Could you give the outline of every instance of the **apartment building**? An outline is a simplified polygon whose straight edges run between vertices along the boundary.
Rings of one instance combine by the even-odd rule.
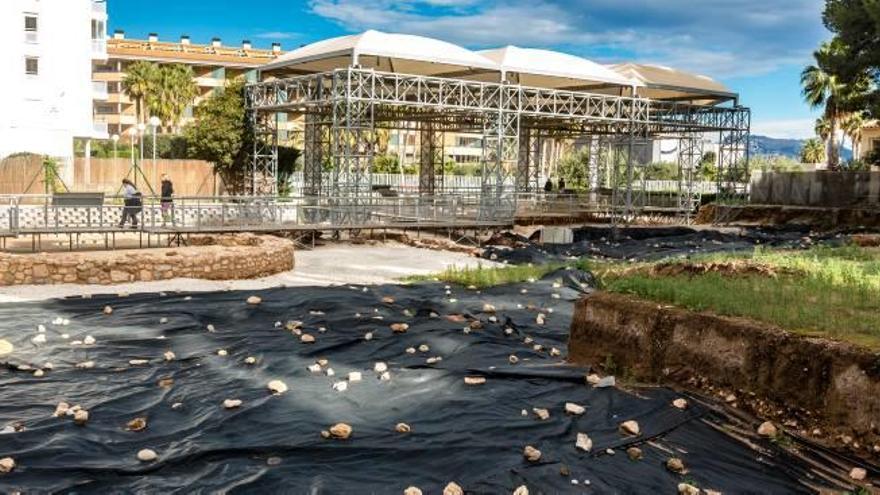
[[[74,138],[107,137],[93,126],[92,112],[94,91],[91,72],[93,60],[102,63],[107,59],[106,40],[107,11],[105,0],[2,0],[0,6],[0,57],[3,79],[0,85],[0,158],[17,152],[28,152],[47,155],[61,159],[62,165],[72,163]],[[62,174],[70,171],[62,166]]]
[[[274,43],[271,49],[255,49],[247,39],[238,46],[224,46],[219,38],[215,38],[208,44],[195,44],[185,35],[172,42],[159,40],[158,34],[151,33],[146,40],[126,39],[124,31],[116,30],[107,43],[107,60],[94,63],[92,77],[97,91],[103,96],[94,102],[94,121],[96,126],[105,130],[108,135],[128,139],[137,125],[136,104],[124,91],[122,85],[127,67],[134,62],[142,60],[163,64],[184,64],[192,67],[199,92],[195,100],[186,110],[181,123],[185,124],[193,115],[193,107],[225,85],[227,81],[241,76],[250,81],[257,81],[257,68],[282,54],[280,44]],[[286,114],[279,114],[280,128],[286,131],[296,130],[297,125],[286,122]]]

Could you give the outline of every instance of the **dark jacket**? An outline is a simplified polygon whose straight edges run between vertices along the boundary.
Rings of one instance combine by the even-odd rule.
[[[163,180],[161,183],[161,200],[164,202],[170,202],[174,193],[173,187],[173,183],[169,180]]]

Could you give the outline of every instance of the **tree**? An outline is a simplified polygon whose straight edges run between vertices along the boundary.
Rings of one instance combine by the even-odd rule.
[[[843,112],[841,106],[841,101],[844,97],[845,86],[836,75],[824,69],[821,62],[824,58],[828,58],[833,47],[830,43],[824,43],[814,54],[817,64],[806,67],[801,74],[801,83],[804,100],[813,108],[824,107],[824,116],[828,121],[830,127],[827,140],[828,160],[829,169],[835,170],[839,169],[839,150],[837,142],[837,136]]]
[[[159,118],[162,122],[166,130],[171,130],[177,126],[187,106],[192,103],[198,92],[196,84],[193,80],[194,74],[191,67],[180,64],[161,65],[154,74],[155,80],[150,91],[146,94],[146,100],[151,114]]]
[[[574,189],[584,189],[588,183],[589,151],[588,147],[583,149],[571,151],[565,154],[558,162],[558,173],[565,181],[567,188]]]
[[[845,116],[842,123],[842,128],[844,132],[850,139],[852,145],[853,159],[859,158],[859,150],[862,132],[862,128],[865,126],[865,121],[861,112],[854,112]]]
[[[147,96],[154,93],[156,82],[158,78],[158,66],[154,63],[143,61],[136,61],[127,67],[122,83],[123,89],[129,96],[135,100],[137,121],[140,123],[146,123],[146,118],[145,113]]]
[[[825,158],[825,148],[821,139],[812,138],[805,141],[800,151],[800,162],[813,164],[822,163]]]
[[[185,127],[184,131],[190,151],[195,157],[214,163],[215,171],[220,175],[229,191],[235,194],[240,194],[246,191],[247,183],[246,179],[249,168],[247,164],[248,146],[250,142],[248,138],[243,92],[243,81],[234,80],[227,83],[226,87],[205,100],[195,108],[196,121]]]

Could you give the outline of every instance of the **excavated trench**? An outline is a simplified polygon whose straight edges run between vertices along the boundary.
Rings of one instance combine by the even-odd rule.
[[[479,291],[437,284],[281,288],[254,292],[173,293],[75,298],[0,306],[0,332],[15,348],[1,358],[0,457],[14,460],[14,469],[0,476],[0,491],[103,493],[134,492],[190,493],[195,492],[400,493],[410,485],[435,494],[453,480],[468,493],[509,493],[524,484],[532,493],[675,493],[683,483],[725,493],[801,493],[854,488],[840,468],[810,454],[794,454],[756,435],[749,419],[729,414],[712,402],[664,387],[592,387],[584,380],[591,368],[566,363],[568,334],[575,302],[583,296],[588,274],[564,270],[537,281]],[[52,415],[60,400],[89,411],[87,422]],[[338,422],[352,426],[351,436],[346,440],[322,438],[321,432]],[[267,383],[280,379],[289,389],[279,396],[268,393]],[[638,421],[639,435],[621,434],[621,422]],[[588,435],[593,445],[589,452],[575,447],[579,432]],[[530,462],[522,455],[527,445],[542,451],[539,459]],[[144,448],[156,452],[155,460],[140,461],[136,454]],[[684,469],[673,472],[666,466],[671,457],[683,460]],[[584,414],[566,414],[567,402],[585,407]],[[464,377],[483,377],[482,385],[467,385]],[[688,408],[672,407],[673,400],[687,398]],[[224,408],[226,399],[242,401],[238,407]],[[262,298],[258,305],[245,302],[253,294]],[[411,431],[401,434],[396,424],[406,423]]]

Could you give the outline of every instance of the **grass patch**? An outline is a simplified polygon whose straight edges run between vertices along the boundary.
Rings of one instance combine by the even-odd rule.
[[[705,255],[686,260],[664,260],[674,263],[722,262],[736,260],[749,260],[779,269],[779,275],[774,277],[750,274],[734,275],[714,273],[656,276],[650,272],[651,264],[627,265],[617,263],[594,266],[594,271],[605,290],[636,295],[640,297],[700,311],[710,311],[722,315],[747,317],[807,335],[827,337],[851,342],[874,349],[880,349],[880,249],[847,246],[837,248],[819,247],[803,251],[789,251],[758,249],[751,253]]]
[[[540,278],[567,265],[560,263],[549,263],[536,265],[513,265],[501,267],[484,267],[480,264],[475,268],[461,268],[453,266],[448,268],[442,272],[431,275],[406,277],[407,281],[438,280],[463,286],[474,286],[480,289],[502,285],[524,282]]]

